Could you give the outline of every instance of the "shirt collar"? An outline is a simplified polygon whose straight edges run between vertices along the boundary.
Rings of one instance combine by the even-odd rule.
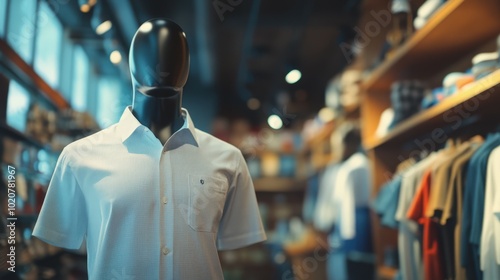
[[[198,141],[196,133],[196,129],[194,125],[187,109],[181,107],[181,114],[184,119],[184,123],[182,127],[172,135],[165,145],[171,148],[175,148],[175,146],[179,146],[185,143],[193,145],[198,147]],[[132,113],[132,106],[127,106],[122,115],[119,121],[117,126],[117,130],[122,142],[125,142],[138,128],[143,126]]]

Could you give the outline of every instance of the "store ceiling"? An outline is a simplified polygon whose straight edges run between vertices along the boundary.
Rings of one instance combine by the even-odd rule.
[[[324,103],[325,88],[329,79],[344,68],[347,62],[339,46],[341,42],[353,40],[353,27],[358,17],[361,0],[338,0],[293,1],[277,0],[270,1],[224,0],[159,1],[153,0],[100,0],[105,7],[104,12],[109,15],[114,23],[114,37],[126,53],[131,39],[139,25],[150,18],[165,17],[174,20],[185,30],[190,44],[191,56],[191,73],[188,83],[195,83],[211,90],[218,98],[219,114],[229,117],[244,117],[262,119],[272,111],[283,111],[283,107],[286,102],[289,110],[300,115],[308,115],[320,109]],[[116,72],[116,67],[108,61],[105,47],[98,43],[103,40],[94,33],[89,23],[92,14],[84,14],[79,11],[77,1],[65,1],[59,16],[72,30],[72,37],[82,39],[92,57],[101,62],[103,72]],[[302,78],[297,84],[289,85],[284,80],[285,74],[293,68],[298,68],[302,73]],[[246,100],[252,97],[259,99],[263,105],[259,111],[251,112],[246,106]]]

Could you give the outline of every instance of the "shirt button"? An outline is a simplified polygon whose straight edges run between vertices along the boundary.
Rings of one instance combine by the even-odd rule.
[[[162,249],[162,251],[163,255],[167,255],[170,251],[165,245]]]
[[[168,200],[169,199],[165,196],[162,198],[162,202],[165,204],[167,204]]]

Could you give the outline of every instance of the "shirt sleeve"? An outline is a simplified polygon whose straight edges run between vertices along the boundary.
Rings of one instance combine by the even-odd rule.
[[[71,169],[71,165],[67,156],[67,151],[64,149],[59,158],[51,180],[48,189],[42,208],[34,228],[33,235],[46,242],[55,246],[71,249],[79,249],[85,236],[87,225],[87,221],[84,198],[80,188]]]
[[[346,240],[354,239],[356,234],[355,229],[356,220],[355,213],[355,192],[354,188],[356,187],[356,170],[354,170],[348,174],[346,184],[344,188],[344,192],[342,194],[342,199],[340,209],[340,233],[342,238]]]
[[[230,186],[226,199],[223,215],[220,222],[217,240],[217,248],[220,250],[229,250],[243,247],[266,240],[266,235],[262,223],[259,211],[254,187],[245,160],[239,151],[236,165],[237,167]]]
[[[430,183],[430,171],[427,171],[424,175],[421,183],[416,192],[415,196],[408,209],[407,214],[407,218],[415,221],[421,224],[425,223],[424,222],[425,198],[425,188],[428,188]]]

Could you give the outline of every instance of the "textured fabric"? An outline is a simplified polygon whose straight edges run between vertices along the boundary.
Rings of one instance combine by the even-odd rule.
[[[484,279],[480,268],[479,255],[479,246],[483,221],[484,203],[484,191],[486,171],[486,166],[489,155],[492,150],[500,144],[500,135],[495,134],[488,136],[485,142],[470,159],[466,173],[467,175],[464,186],[464,197],[462,210],[463,216],[461,228],[461,242],[460,251],[461,265],[466,268],[467,279]]]
[[[421,235],[418,224],[414,220],[408,219],[406,214],[421,183],[423,175],[438,155],[437,153],[433,153],[416,164],[404,173],[402,179],[398,207],[394,218],[399,222],[398,239],[399,261],[401,275],[402,279],[409,280],[423,280],[423,266],[421,248],[422,248]]]
[[[390,126],[392,127],[408,118],[417,113],[420,109],[422,101],[425,95],[425,86],[419,81],[406,80],[408,81],[400,81],[394,82],[391,86],[391,104],[394,111],[394,117],[393,124]]]
[[[471,146],[470,142],[466,142],[459,146],[442,161],[434,170],[432,177],[432,189],[431,189],[429,202],[426,211],[426,217],[436,217],[440,219],[443,208],[445,204],[450,178],[450,176],[452,165],[455,161],[458,158],[469,150]]]
[[[253,185],[242,154],[234,147],[195,128],[186,109],[182,110],[185,121],[183,128],[173,134],[164,145],[144,126],[139,123],[128,106],[118,123],[97,133],[68,145],[63,151],[59,159],[40,214],[33,235],[51,244],[71,249],[79,248],[85,238],[87,247],[89,279],[223,279],[217,250],[231,249],[266,240],[260,217]]]
[[[500,167],[500,148],[496,148],[490,155],[487,170],[485,192],[485,198],[484,215],[480,247],[481,256],[480,257],[481,265],[484,275],[484,279],[500,279],[500,228],[499,221],[495,213],[494,205],[499,202],[498,199],[500,191],[499,173]]]
[[[437,224],[430,218],[425,216],[425,211],[429,198],[430,193],[432,172],[429,170],[423,176],[422,182],[408,211],[407,216],[408,218],[418,222],[423,226],[423,253],[424,275],[424,279],[444,279],[443,265],[441,259],[441,249],[439,245],[439,229]]]
[[[305,223],[313,223],[314,219],[315,211],[318,199],[319,188],[320,180],[319,175],[315,174],[317,175],[310,176],[307,182],[307,186],[303,205],[302,210],[302,216]]]
[[[314,215],[314,227],[319,230],[326,232],[331,231],[334,223],[334,212],[333,193],[335,181],[340,165],[341,164],[335,163],[336,164],[331,164],[326,167],[324,172],[321,177],[319,187],[318,199]]]
[[[464,181],[466,177],[467,164],[472,156],[480,146],[476,143],[469,150],[454,161],[451,172],[448,190],[441,220],[441,225],[447,225],[448,232],[447,233],[447,237],[449,240],[453,240],[454,276],[454,280],[465,280],[466,278],[465,270],[460,263],[460,251],[461,237],[460,230],[463,216],[462,211],[463,193]]]
[[[333,213],[334,221],[337,230],[339,230],[341,238],[345,240],[350,239],[354,239],[356,235],[356,208],[369,206],[371,179],[368,164],[368,159],[361,153],[355,153],[341,165],[337,173],[333,193],[333,197],[332,201],[335,209]]]
[[[471,142],[466,142],[455,148],[453,152],[434,170],[432,177],[432,187],[430,191],[430,196],[426,211],[426,216],[440,221],[446,201],[449,184],[452,179],[450,175],[453,163],[461,156],[466,153],[471,147]],[[453,231],[454,225],[445,223],[438,226],[440,234],[440,246],[442,249],[442,261],[444,274],[446,279],[454,279],[455,275],[453,251],[453,234],[448,234]]]
[[[380,216],[380,220],[382,225],[392,228],[398,228],[398,222],[395,215],[398,206],[398,202],[400,191],[402,176],[397,174],[391,181],[384,185],[378,194],[374,204],[374,209],[376,213]]]

